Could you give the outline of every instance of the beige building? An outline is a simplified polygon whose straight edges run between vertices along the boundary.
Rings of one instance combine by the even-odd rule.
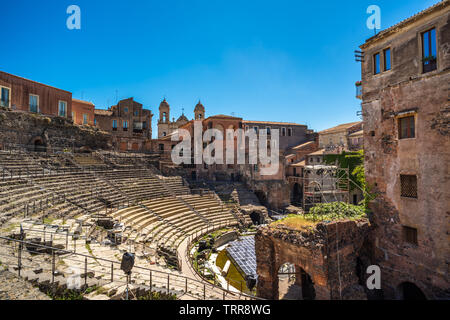
[[[132,98],[119,101],[117,105],[111,107],[107,110],[95,109],[95,126],[106,132],[110,132],[112,136],[112,144],[114,148],[123,151],[143,151],[149,149],[152,132],[151,123],[153,115],[151,111],[143,108],[143,105],[137,102]]]
[[[319,132],[319,148],[324,149],[328,151],[339,150],[349,150],[349,136],[354,133],[358,131],[362,130],[362,122],[353,122],[339,125],[335,127],[328,129]]]

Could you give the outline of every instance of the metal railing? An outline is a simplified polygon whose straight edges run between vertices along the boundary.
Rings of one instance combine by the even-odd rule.
[[[7,256],[8,260],[17,259],[17,272],[20,277],[24,269],[29,268],[31,269],[36,267],[27,265],[22,258],[24,251],[28,252],[31,251],[35,254],[51,255],[50,269],[48,265],[41,265],[42,271],[51,272],[51,284],[54,284],[58,266],[56,259],[61,256],[69,255],[63,258],[66,262],[73,261],[78,263],[84,260],[82,277],[84,280],[85,287],[88,283],[89,273],[93,273],[97,276],[102,276],[108,283],[127,284],[116,274],[122,274],[119,262],[66,250],[27,241],[0,236],[0,247],[12,249],[12,254],[0,254],[2,257]],[[139,280],[145,282],[138,285],[152,289],[158,288],[167,290],[167,294],[174,293],[200,297],[205,301],[207,297],[218,299],[260,299],[256,297],[244,294],[240,294],[229,291],[205,281],[201,281],[184,276],[143,267],[134,266],[131,277],[137,284]],[[108,271],[102,271],[89,269],[89,263],[94,261],[97,263],[103,263],[107,266]],[[14,267],[11,261],[7,261],[9,266]],[[6,264],[3,258],[1,263]]]
[[[227,288],[225,289],[220,286],[217,286],[216,282],[216,278],[214,275],[214,283],[212,284],[205,277],[205,276],[193,267],[190,253],[191,253],[195,243],[200,239],[206,235],[215,231],[231,227],[236,226],[236,223],[230,223],[228,220],[226,223],[213,227],[211,227],[197,231],[195,235],[191,235],[187,240],[187,248],[185,252],[185,258],[189,268],[191,272],[201,278],[202,280],[229,293],[241,296],[250,298],[252,300],[262,300],[264,299],[243,292],[243,284],[239,282],[227,279]],[[230,284],[236,289],[241,291],[237,292],[230,291]]]

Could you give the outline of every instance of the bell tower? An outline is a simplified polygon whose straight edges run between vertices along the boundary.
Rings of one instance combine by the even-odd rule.
[[[159,107],[159,111],[158,130],[158,138],[166,137],[169,133],[170,115],[170,106],[167,102],[165,98],[164,98]]]
[[[159,115],[160,113],[159,123],[169,123],[170,121],[170,106],[167,102],[165,98],[161,103],[159,107]]]
[[[201,101],[199,101],[194,110],[195,118],[195,120],[204,120],[205,116],[205,108],[202,104]]]

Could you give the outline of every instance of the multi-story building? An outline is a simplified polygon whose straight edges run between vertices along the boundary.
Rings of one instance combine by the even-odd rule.
[[[80,125],[87,125],[94,126],[94,113],[95,107],[93,103],[81,100],[76,99],[72,99],[72,113],[71,111],[72,118],[75,124]]]
[[[151,149],[151,138],[152,132],[151,123],[153,115],[149,109],[144,109],[142,105],[131,98],[119,101],[117,105],[111,107],[107,110],[95,109],[95,125],[102,130],[111,133],[113,147],[122,151],[132,150],[133,151],[142,151]]]
[[[0,72],[0,106],[8,108],[14,111],[21,111],[37,113],[53,116],[59,116],[71,119],[72,105],[72,93],[34,81],[30,80],[4,72]]]
[[[272,130],[278,129],[279,135],[279,148],[284,151],[299,144],[309,140],[312,136],[312,131],[308,129],[306,125],[304,125],[293,123],[281,122],[259,121],[254,121],[244,120],[243,125],[245,130],[255,130],[256,134],[261,130],[266,130],[269,137],[270,137]]]
[[[290,192],[285,173],[286,168],[285,157],[288,147],[297,146],[308,141],[315,139],[316,135],[313,131],[307,129],[307,126],[291,123],[246,121],[239,117],[223,115],[217,115],[204,118],[204,109],[197,106],[195,118],[201,121],[202,134],[209,129],[215,129],[221,132],[222,139],[216,137],[208,141],[203,140],[202,151],[212,143],[216,144],[215,152],[220,145],[223,149],[223,163],[208,164],[205,161],[201,164],[184,164],[182,171],[177,172],[193,180],[238,181],[245,182],[258,196],[262,202],[272,207],[279,208],[290,204]],[[250,139],[246,138],[241,142],[244,146],[245,164],[238,163],[237,151],[238,137],[226,131],[230,129],[234,130],[241,129],[249,136],[253,135],[249,130],[254,130],[259,136],[260,130],[266,130],[268,141],[273,137],[273,129],[280,129],[279,151],[278,167],[270,174],[263,170],[269,165],[260,162],[250,163]],[[171,157],[172,150],[179,141],[172,141],[172,134],[153,141],[153,151],[162,153],[164,160],[162,164],[161,171],[174,169]],[[233,145],[234,151],[234,162],[227,161],[225,148],[230,141]],[[179,128],[189,131],[192,139],[194,138],[194,121],[190,121]],[[268,142],[268,152],[271,155],[271,147]],[[194,148],[195,144],[193,140],[190,147]]]
[[[365,173],[368,184],[378,196],[370,204],[371,213],[370,217],[374,230],[373,234],[374,262],[381,267],[381,283],[385,298],[413,298],[450,299],[449,265],[450,259],[449,238],[450,214],[450,186],[449,165],[450,161],[449,98],[450,68],[450,0],[445,0],[379,33],[360,46],[364,57],[362,64],[362,110],[364,125]]]
[[[334,151],[339,152],[339,150],[349,150],[349,136],[354,133],[362,130],[362,122],[353,122],[339,125],[319,132],[319,148],[324,149],[328,151]]]

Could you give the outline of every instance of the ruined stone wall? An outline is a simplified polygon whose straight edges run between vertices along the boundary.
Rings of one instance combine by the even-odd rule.
[[[381,266],[382,276],[382,284],[385,298],[399,298],[399,287],[403,282],[413,282],[429,299],[450,298],[448,270],[450,253],[448,244],[450,196],[450,180],[448,163],[450,162],[450,115],[448,86],[450,82],[450,15],[448,4],[446,9],[418,20],[407,28],[387,38],[364,47],[366,59],[362,67],[365,164],[367,182],[379,196],[369,205],[373,213],[370,218],[375,228],[373,235],[375,250],[374,261]],[[422,73],[421,33],[436,27],[437,41],[437,69],[431,72]],[[388,47],[392,50],[392,70],[377,75],[373,75],[372,55]],[[398,120],[405,112],[415,117],[415,138],[399,139],[399,127]],[[402,197],[400,178],[402,174],[417,175],[417,198]],[[417,246],[405,240],[404,226],[417,229]]]
[[[369,223],[366,219],[359,221],[343,221],[327,223],[320,223],[311,231],[303,231],[293,230],[281,225],[274,227],[270,226],[259,229],[255,239],[255,246],[258,278],[257,291],[258,296],[267,299],[278,299],[278,271],[283,264],[290,263],[296,265],[296,274],[302,269],[310,276],[313,283],[315,294],[315,299],[321,300],[342,299],[367,299],[366,294],[357,275],[358,258],[363,252],[363,246],[369,232]]]
[[[53,148],[57,149],[62,148],[74,148],[88,147],[92,149],[108,149],[110,145],[110,135],[104,132],[91,128],[78,126],[64,118],[46,116],[24,112],[15,112],[0,110],[0,144],[8,143],[26,145],[32,145],[38,140],[49,149]]]

